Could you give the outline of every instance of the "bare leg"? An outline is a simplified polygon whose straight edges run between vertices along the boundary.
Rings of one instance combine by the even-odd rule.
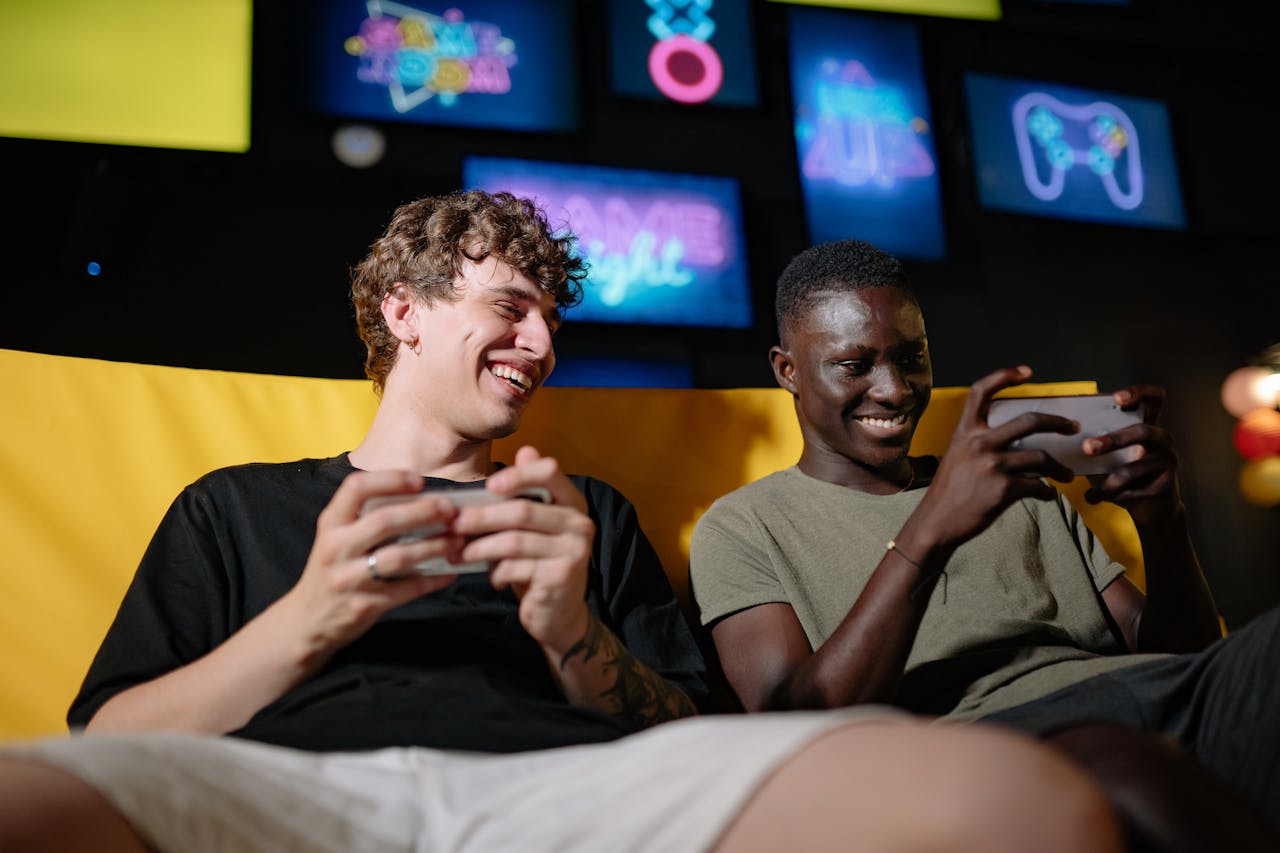
[[[1123,849],[1120,825],[1098,788],[1071,762],[1019,735],[981,726],[943,727],[914,723],[863,723],[841,728],[810,743],[765,782],[721,839],[721,853],[787,850],[861,850],[898,853],[1026,853],[1118,853]]]
[[[71,851],[133,851],[140,853],[149,849],[121,815],[94,788],[70,773],[37,761],[0,756],[0,849],[8,853]]]
[[[1197,763],[1176,744],[1140,730],[1112,724],[1091,724],[1064,730],[1045,740],[1076,760],[1099,783],[1121,817],[1134,853],[1197,853],[1221,850],[1247,850],[1253,853],[1280,853],[1280,838],[1249,803]]]

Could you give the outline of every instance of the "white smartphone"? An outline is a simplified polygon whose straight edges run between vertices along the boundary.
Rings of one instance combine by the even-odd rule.
[[[508,499],[486,490],[482,483],[475,486],[466,486],[458,488],[428,489],[414,493],[378,496],[366,500],[361,509],[361,514],[385,505],[415,500],[425,497],[446,497],[458,508],[498,503]],[[488,571],[490,567],[489,561],[475,561],[463,563],[451,563],[443,557],[434,557],[411,566],[414,572],[428,575],[478,573]],[[416,541],[438,535],[444,531],[445,524],[430,524],[407,531],[394,539],[400,543]],[[552,502],[548,489],[538,487],[522,491],[515,497],[546,503]]]
[[[997,427],[1025,412],[1042,412],[1070,418],[1080,424],[1080,432],[1070,435],[1046,432],[1033,433],[1014,442],[1011,446],[1017,448],[1042,449],[1077,475],[1104,474],[1137,458],[1138,447],[1126,447],[1096,456],[1085,455],[1082,444],[1086,438],[1108,434],[1143,420],[1138,410],[1126,411],[1118,406],[1110,394],[1038,397],[1006,397],[993,399],[988,410],[988,426]]]

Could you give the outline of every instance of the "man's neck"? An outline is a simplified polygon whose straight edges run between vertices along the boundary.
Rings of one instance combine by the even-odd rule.
[[[796,468],[810,477],[871,494],[882,495],[899,493],[914,485],[915,477],[913,465],[906,456],[881,469],[859,464],[839,454],[815,448],[807,442]]]
[[[352,465],[363,470],[407,470],[421,475],[459,481],[473,481],[487,476],[495,469],[491,457],[492,441],[466,439],[436,424],[428,423],[405,412],[396,412],[384,404],[379,409],[364,439],[348,456]]]

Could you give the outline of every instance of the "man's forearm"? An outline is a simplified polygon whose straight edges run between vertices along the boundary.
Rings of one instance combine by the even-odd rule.
[[[92,730],[162,730],[223,734],[242,727],[261,709],[299,683],[323,663],[322,657],[310,652],[274,610],[286,605],[279,601],[214,650],[187,665],[116,694],[97,711],[86,727]]]
[[[696,709],[689,697],[679,688],[659,675],[632,654],[615,634],[591,615],[584,636],[566,651],[551,661],[565,695],[573,704],[597,709],[623,720],[638,730],[670,720],[696,714]]]
[[[950,557],[951,549],[933,546],[927,536],[919,537],[909,521],[895,542],[895,549],[887,551],[845,618],[806,662],[776,690],[769,706],[774,709],[833,708],[869,703],[889,703],[896,692],[932,592]],[[912,551],[917,557],[905,556]]]

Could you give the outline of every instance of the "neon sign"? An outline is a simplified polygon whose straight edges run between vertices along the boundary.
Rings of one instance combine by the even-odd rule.
[[[490,191],[503,190],[536,200],[553,222],[565,223],[577,238],[577,247],[590,267],[582,304],[570,310],[570,320],[745,327],[751,324],[751,309],[736,183],[728,178],[662,173],[568,164],[472,157],[464,162],[465,185]]]
[[[696,273],[689,265],[714,270],[722,268],[726,259],[721,211],[712,204],[684,201],[670,202],[662,200],[639,204],[622,195],[609,195],[593,200],[580,193],[568,196],[563,205],[564,211],[579,239],[579,243],[591,268],[591,281],[599,287],[599,300],[608,307],[622,304],[629,294],[651,288],[671,287],[682,288],[694,283]]]
[[[900,179],[932,176],[936,170],[934,160],[919,138],[929,131],[928,122],[911,111],[903,89],[877,83],[861,62],[828,60],[821,64],[821,76],[816,83],[813,102],[816,114],[812,121],[798,120],[796,127],[797,138],[809,146],[802,156],[802,169],[805,176],[814,180],[832,180],[845,186],[858,187],[871,182],[883,188],[893,187]]]
[[[1123,210],[1132,210],[1141,204],[1145,192],[1137,129],[1129,116],[1116,105],[1102,101],[1080,106],[1068,104],[1038,90],[1023,96],[1013,106],[1012,117],[1020,164],[1027,189],[1039,200],[1051,202],[1063,195],[1068,171],[1078,165],[1086,165],[1100,180],[1111,203]],[[1049,168],[1049,180],[1041,180],[1037,163],[1038,150]],[[1125,176],[1128,190],[1121,187],[1116,175],[1118,168]]]
[[[479,21],[466,21],[462,10],[450,9],[438,16],[398,3],[367,0],[367,17],[361,22],[358,33],[346,39],[344,50],[360,60],[355,76],[362,82],[386,87],[395,111],[405,113],[435,97],[442,106],[453,106],[462,94],[504,95],[512,89],[510,70],[519,62],[514,41],[504,36],[498,25]]]
[[[719,91],[724,79],[724,68],[719,54],[709,43],[716,30],[716,23],[709,15],[715,0],[644,0],[653,11],[648,20],[648,29],[657,41],[649,53],[648,70],[654,84],[662,94],[677,102],[690,104],[708,101]]]
[[[815,243],[857,236],[903,258],[939,259],[945,255],[945,245],[937,164],[917,30],[913,23],[844,12],[830,12],[797,7],[788,11],[796,152],[810,241]]]
[[[1076,88],[1050,82],[968,72],[964,80],[979,201],[986,208],[1040,216],[1137,226],[1182,229],[1187,225],[1167,106],[1162,102],[1123,94]]]

